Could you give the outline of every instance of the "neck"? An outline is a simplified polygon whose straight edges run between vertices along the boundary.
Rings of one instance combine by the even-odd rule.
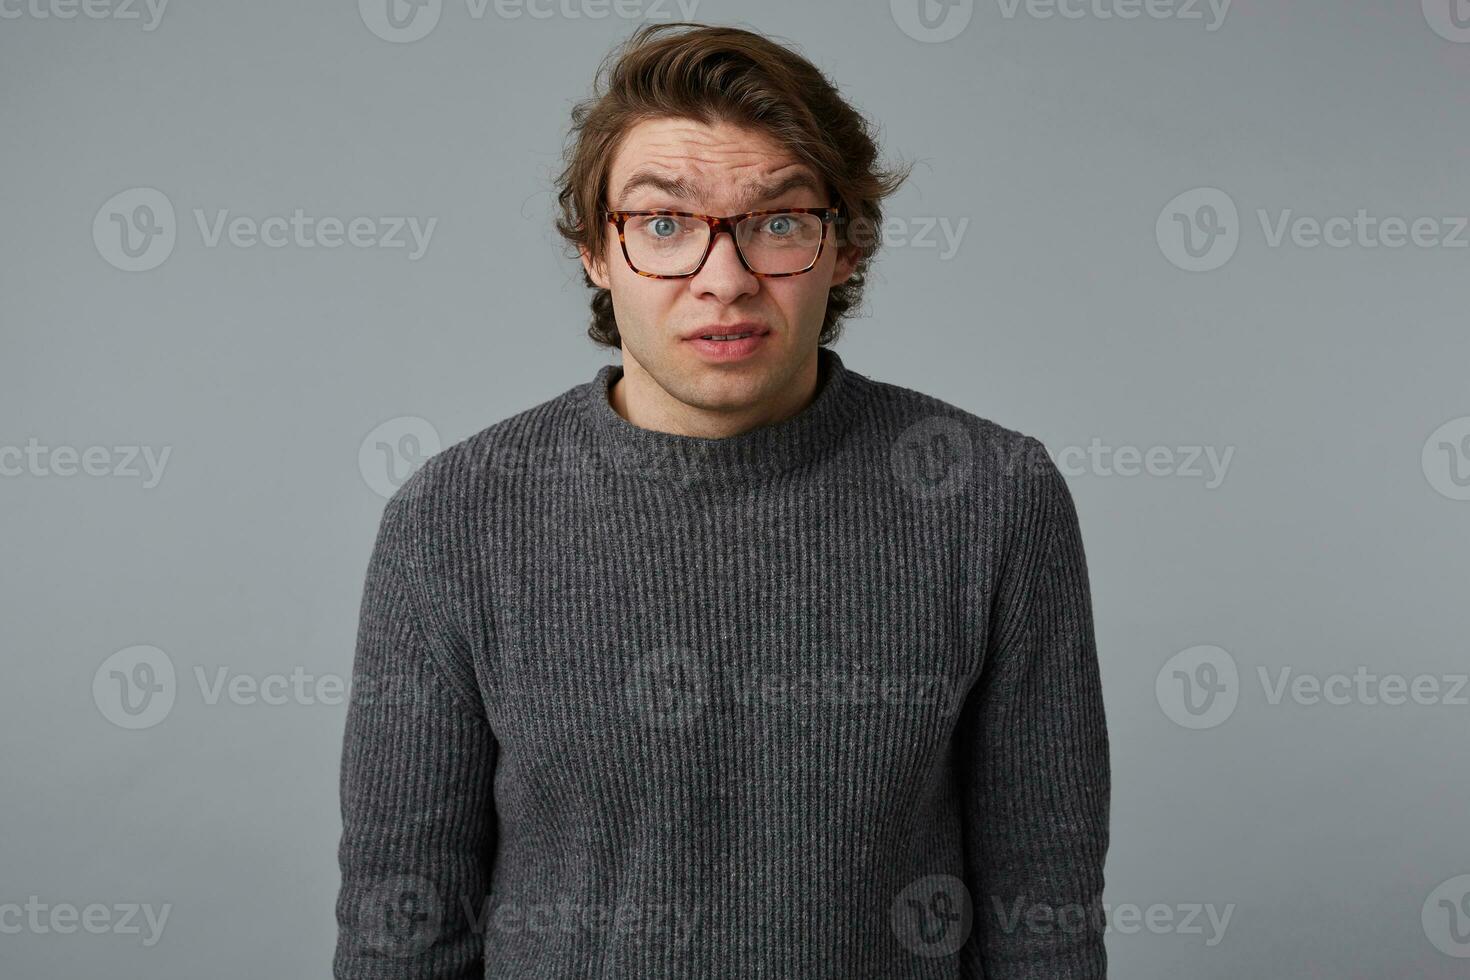
[[[867,389],[867,379],[847,370],[834,349],[819,346],[816,350],[815,393],[792,382],[787,386],[801,391],[802,399],[782,399],[781,412],[771,410],[769,398],[762,402],[763,412],[742,412],[739,423],[725,425],[732,413],[693,413],[712,427],[734,434],[701,436],[651,428],[630,420],[614,407],[612,392],[623,384],[624,366],[604,365],[590,384],[583,386],[581,420],[597,442],[583,447],[601,471],[615,477],[626,475],[679,487],[682,491],[725,490],[736,485],[762,483],[794,469],[817,464],[838,446]],[[783,416],[777,421],[750,425],[752,420]],[[709,422],[709,414],[723,416],[718,426]],[[630,383],[625,390],[630,394],[638,389]]]
[[[672,394],[656,381],[624,346],[623,351],[623,372],[609,393],[609,402],[619,415],[635,426],[660,432],[706,438],[726,438],[780,422],[799,413],[811,403],[817,390],[819,378],[819,358],[815,346],[789,377],[778,381],[770,398],[756,398],[753,403],[730,408],[712,407],[690,404]]]

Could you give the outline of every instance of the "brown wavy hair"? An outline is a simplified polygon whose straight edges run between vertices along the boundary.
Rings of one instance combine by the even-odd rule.
[[[559,211],[555,227],[574,252],[583,248],[599,262],[605,259],[606,234],[600,212],[607,208],[607,184],[612,162],[629,128],[653,118],[685,118],[708,125],[724,122],[762,130],[819,175],[842,211],[834,229],[838,247],[858,249],[859,257],[851,278],[830,288],[819,344],[828,345],[840,336],[842,320],[859,306],[870,263],[877,250],[883,200],[899,188],[911,168],[881,169],[873,128],[842,96],[822,72],[795,50],[744,29],[684,22],[643,25],[604,59],[596,74],[593,95],[575,105],[561,172],[555,181]],[[583,269],[584,283],[594,290],[588,335],[595,343],[616,348],[622,346],[609,290],[597,287]]]

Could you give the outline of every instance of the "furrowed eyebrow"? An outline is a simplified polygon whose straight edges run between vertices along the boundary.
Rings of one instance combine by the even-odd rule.
[[[669,176],[655,171],[643,170],[634,173],[623,185],[620,196],[624,201],[636,191],[648,188],[685,201],[695,196],[695,190],[689,181],[682,177]],[[626,204],[619,210],[627,209]]]
[[[820,194],[820,185],[809,173],[797,172],[771,184],[752,183],[745,185],[738,199],[738,210],[755,210],[757,205],[798,189],[808,189]],[[640,170],[630,176],[623,186],[620,197],[624,201],[636,191],[644,189],[654,190],[686,202],[698,196],[697,189],[686,178],[669,175],[649,170]],[[616,210],[629,210],[625,204]]]
[[[779,197],[793,190],[806,189],[819,193],[821,189],[811,175],[803,172],[796,172],[771,185],[752,184],[747,186],[739,198],[738,207],[742,210],[755,210],[757,205]]]

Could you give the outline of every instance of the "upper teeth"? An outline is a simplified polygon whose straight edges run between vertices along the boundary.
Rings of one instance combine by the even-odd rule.
[[[750,331],[745,333],[725,335],[707,335],[701,338],[703,339],[710,340],[723,340],[736,339],[750,335]]]

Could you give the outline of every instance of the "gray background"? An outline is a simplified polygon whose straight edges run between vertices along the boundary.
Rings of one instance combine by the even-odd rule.
[[[912,37],[913,4],[703,2],[693,19],[750,27],[795,42],[879,125],[887,157],[918,164],[890,209],[902,232],[881,255],[865,307],[836,348],[858,372],[925,391],[1043,440],[1055,456],[1072,446],[1234,450],[1222,481],[1167,469],[1122,476],[1105,460],[1068,469],[1088,552],[1113,752],[1113,843],[1107,867],[1112,976],[1130,978],[1467,976],[1470,905],[1448,917],[1470,874],[1466,692],[1428,704],[1275,702],[1257,673],[1427,675],[1449,692],[1467,667],[1470,503],[1455,478],[1470,470],[1466,249],[1462,246],[1272,246],[1257,213],[1445,220],[1470,213],[1470,30],[1436,32],[1450,1],[1237,0],[1219,26],[1179,17],[1048,17],[982,0],[959,35],[940,42]],[[0,932],[0,974],[8,978],[326,976],[334,935],[338,765],[345,706],[292,695],[283,705],[207,699],[194,674],[349,676],[360,588],[387,475],[363,441],[382,423],[391,446],[423,418],[446,445],[589,378],[613,357],[584,338],[587,292],[551,230],[550,192],[570,108],[605,51],[638,23],[579,0],[517,19],[447,0],[435,29],[411,44],[380,39],[354,4],[172,2],[159,20],[41,17],[30,0],[1,21],[0,446],[105,447],[105,475],[17,471],[0,478],[3,786],[0,904],[170,906],[162,935],[24,928]],[[209,247],[193,214],[290,215],[438,218],[426,255],[391,248]],[[91,235],[113,196],[141,187],[162,192],[177,212],[174,251],[150,271],[123,272]],[[145,729],[118,726],[92,682],[111,655],[142,644],[163,651],[177,672],[173,709]],[[1234,256],[1214,271],[1185,272],[1156,224],[1209,217],[1170,199],[1200,186],[1222,189],[1239,209]],[[1233,711],[1189,728],[1172,667],[1194,676],[1206,644],[1237,666]],[[127,445],[171,452],[157,485],[121,466]],[[957,251],[922,245],[924,219],[967,222]],[[649,1],[631,9],[670,20],[677,7]],[[1155,928],[1136,928],[1126,910],[1153,907]],[[1194,906],[1232,915],[1221,934]]]

